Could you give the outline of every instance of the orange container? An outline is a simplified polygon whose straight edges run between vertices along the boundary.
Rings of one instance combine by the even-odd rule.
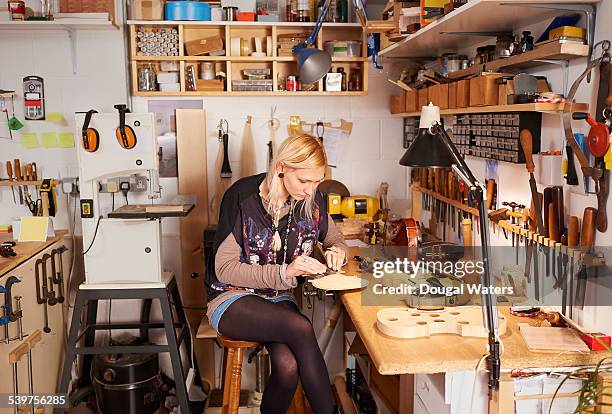
[[[237,16],[238,21],[255,21],[256,13],[254,12],[239,12],[238,11]]]

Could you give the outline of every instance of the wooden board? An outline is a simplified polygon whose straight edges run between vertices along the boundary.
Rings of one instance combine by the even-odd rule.
[[[339,273],[335,273],[316,279],[310,280],[313,286],[319,289],[330,291],[337,290],[344,290],[359,289],[368,285],[368,281],[351,275],[344,275]]]
[[[383,334],[394,337],[411,339],[413,338],[428,337],[435,334],[456,334],[461,336],[478,337],[484,338],[488,337],[488,331],[483,327],[482,307],[459,307],[447,308],[440,311],[430,312],[416,310],[412,308],[392,308],[380,310],[377,314],[377,327]],[[507,322],[504,316],[500,314],[499,321],[499,335],[506,334]]]
[[[468,114],[477,113],[488,113],[511,112],[548,112],[561,113],[563,110],[564,104],[541,103],[528,103],[526,104],[502,105],[498,105],[471,107],[462,107],[451,109],[440,110],[440,115]],[[581,112],[588,111],[589,104],[584,103],[574,103],[572,106],[572,112]],[[420,116],[420,111],[416,112],[393,114],[393,117],[416,117]]]
[[[18,256],[11,258],[6,258],[0,257],[0,277],[6,274],[52,244],[64,238],[69,233],[65,230],[56,230],[56,237],[48,238],[46,242],[18,242],[14,249]],[[0,235],[0,242],[11,241],[13,240],[12,235]]]
[[[520,332],[528,348],[533,351],[546,352],[591,352],[587,346],[573,329],[560,327],[544,327],[530,326],[526,324],[519,324]]]

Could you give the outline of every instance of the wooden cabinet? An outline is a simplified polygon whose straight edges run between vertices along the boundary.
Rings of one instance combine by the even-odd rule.
[[[64,288],[63,292],[65,297],[63,305],[59,303],[47,307],[49,332],[42,332],[42,339],[33,349],[32,355],[33,367],[34,394],[55,394],[64,354],[64,324],[62,316],[63,311],[62,307],[67,305],[68,291],[66,287],[71,261],[71,251],[67,250],[62,255]],[[12,275],[22,280],[12,286],[12,297],[21,296],[23,334],[29,334],[36,330],[43,330],[44,324],[44,305],[37,303],[35,269],[36,260],[62,246],[70,247],[70,242],[60,238],[13,269],[0,275],[0,285],[5,286],[7,279]],[[8,353],[24,342],[16,339],[8,343],[0,342],[0,371],[5,373],[4,378],[0,383],[0,393],[13,394],[12,366],[8,363]],[[23,358],[17,365],[19,393],[28,393],[28,375],[27,358]],[[11,322],[8,326],[9,337],[13,338],[18,335],[18,326],[16,322]],[[47,276],[51,276],[51,263],[47,261]],[[56,271],[59,271],[59,258],[56,258]],[[54,291],[58,294],[58,286],[54,284]],[[4,337],[4,325],[0,336]],[[69,314],[66,308],[65,313],[67,319]],[[5,299],[3,294],[0,300]]]
[[[368,90],[368,67],[366,38],[360,25],[353,23],[327,23],[322,26],[316,41],[316,48],[325,49],[327,42],[339,42],[332,55],[332,73],[342,68],[346,74],[346,91],[327,91],[325,77],[312,85],[302,85],[299,91],[287,91],[287,77],[297,75],[297,61],[291,53],[291,45],[305,39],[312,31],[314,23],[262,22],[230,22],[130,21],[130,66],[132,95],[145,96],[252,95],[257,96],[280,95],[307,96],[353,96],[366,95]],[[166,90],[143,90],[139,85],[139,74],[141,69],[150,65],[156,73],[165,72],[164,67],[174,65],[178,73],[177,85]],[[260,69],[267,74],[256,90],[244,90],[245,70]],[[202,80],[203,64],[215,74],[221,72],[226,75],[226,81]],[[217,45],[220,39],[224,47],[213,54],[196,55],[200,41],[204,46],[200,50],[206,50],[207,45]],[[161,32],[168,34],[165,38],[150,41],[145,38]],[[190,77],[189,73],[195,74],[195,80]],[[144,50],[146,42],[151,46]],[[251,52],[258,52],[254,57]]]

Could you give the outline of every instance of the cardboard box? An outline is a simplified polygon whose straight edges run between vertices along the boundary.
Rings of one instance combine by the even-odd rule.
[[[420,111],[419,103],[418,98],[418,91],[413,89],[414,90],[406,91],[405,94],[406,98],[405,109],[407,113]]]
[[[186,54],[190,56],[196,56],[215,51],[222,50],[223,48],[223,41],[220,35],[215,36],[206,38],[198,39],[191,41],[185,42]]]
[[[163,0],[132,0],[131,3],[130,14],[132,20],[163,20],[164,16],[164,4]]]
[[[406,108],[406,101],[405,94],[404,92],[399,94],[393,95],[390,98],[390,110],[391,114],[393,114],[404,113]]]
[[[489,106],[498,105],[498,86],[496,82],[497,78],[504,76],[504,74],[494,73],[483,73],[482,75],[470,79],[469,106]],[[503,102],[499,104],[506,104]]]
[[[457,82],[453,82],[453,83],[448,84],[449,94],[448,93],[449,98],[448,109],[453,109],[457,108]]]
[[[197,79],[196,82],[196,91],[224,91],[224,80],[220,79],[211,80],[207,80]]]
[[[428,88],[428,100],[433,103],[433,105],[437,106],[441,109],[448,109],[449,105],[449,93],[448,84],[438,84]]]
[[[421,111],[422,106],[427,106],[429,101],[428,100],[428,88],[418,89],[418,106],[417,111]]]
[[[469,78],[465,80],[461,80],[456,83],[456,108],[467,108],[470,104],[469,100],[470,94],[470,83]]]

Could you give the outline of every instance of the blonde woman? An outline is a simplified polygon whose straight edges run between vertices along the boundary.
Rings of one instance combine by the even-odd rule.
[[[228,189],[223,198],[212,258],[207,270],[207,284],[209,288],[208,316],[213,327],[220,333],[233,339],[259,342],[265,345],[271,360],[271,374],[266,386],[261,405],[261,413],[285,413],[291,402],[299,376],[314,414],[329,414],[337,412],[326,367],[310,321],[300,311],[291,292],[298,284],[297,276],[323,274],[329,267],[337,271],[344,263],[348,248],[327,212],[324,200],[317,187],[324,177],[327,160],[322,144],[315,137],[305,134],[289,137],[281,144],[269,172],[240,179]],[[317,242],[322,242],[325,252],[326,265],[311,257]]]

